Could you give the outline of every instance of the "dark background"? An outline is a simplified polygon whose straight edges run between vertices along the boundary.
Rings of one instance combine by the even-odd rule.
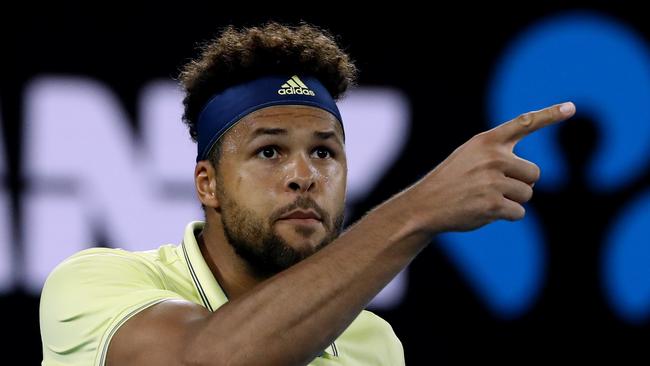
[[[353,13],[346,9],[352,5],[318,3],[317,7],[339,10],[327,12],[289,8],[257,9],[255,13],[226,8],[219,4],[177,2],[173,6],[158,4],[149,8],[112,7],[111,3],[98,4],[92,9],[74,5],[49,6],[35,15],[30,8],[3,13],[0,101],[9,173],[3,181],[11,196],[13,226],[25,225],[21,218],[21,194],[29,183],[21,174],[21,110],[23,89],[29,79],[41,74],[87,75],[99,80],[118,93],[125,108],[134,118],[136,93],[150,79],[175,77],[180,66],[196,54],[195,44],[216,35],[223,24],[250,25],[269,19],[294,23],[302,19],[331,30],[356,61],[361,72],[359,84],[389,86],[403,90],[410,98],[412,110],[412,132],[403,154],[373,192],[355,208],[356,218],[420,178],[470,137],[488,128],[485,95],[488,80],[502,50],[513,38],[533,22],[571,10],[593,10],[623,22],[649,40],[650,26],[643,10],[611,2],[588,5],[573,2],[519,6],[476,6],[469,4],[444,7],[431,3],[427,11],[396,2],[369,6],[366,11]],[[541,293],[532,307],[521,316],[507,321],[492,314],[434,242],[410,265],[410,281],[406,299],[400,307],[390,312],[377,312],[391,323],[404,345],[408,365],[488,363],[514,363],[615,360],[622,364],[648,362],[649,323],[629,324],[616,315],[605,300],[598,267],[605,224],[629,197],[650,184],[649,168],[642,178],[623,190],[606,196],[595,194],[582,185],[579,174],[572,175],[572,182],[557,193],[536,193],[531,203],[540,215],[548,243],[546,272]],[[41,359],[38,319],[38,299],[18,286],[11,292],[0,296],[0,311],[5,314],[4,329],[6,353],[20,355],[19,364],[39,364]],[[594,124],[578,110],[575,123],[563,125],[560,135],[565,155],[575,173],[581,171],[599,137]],[[20,263],[21,237],[13,237],[18,256],[14,259]]]

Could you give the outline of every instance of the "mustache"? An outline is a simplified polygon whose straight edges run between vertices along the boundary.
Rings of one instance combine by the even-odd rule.
[[[271,221],[274,222],[278,220],[282,216],[292,211],[297,209],[301,209],[305,210],[312,209],[317,212],[320,216],[324,224],[329,225],[330,217],[328,213],[324,210],[312,199],[308,197],[303,196],[299,196],[295,202],[280,209],[271,217]]]

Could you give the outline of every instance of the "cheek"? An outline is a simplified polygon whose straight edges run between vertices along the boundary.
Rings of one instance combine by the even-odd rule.
[[[233,188],[238,198],[257,211],[264,210],[268,207],[273,207],[271,203],[277,200],[277,191],[274,186],[278,181],[277,172],[271,169],[267,169],[259,167],[248,168],[246,167],[241,167],[233,177]]]
[[[340,191],[345,191],[346,183],[347,176],[345,168],[340,166],[331,166],[324,170],[322,178],[323,184],[326,186],[327,190],[340,195]]]
[[[347,177],[345,169],[341,169],[340,167],[335,167],[327,170],[321,180],[323,187],[324,194],[326,198],[322,203],[332,213],[336,212],[341,209],[345,202]]]

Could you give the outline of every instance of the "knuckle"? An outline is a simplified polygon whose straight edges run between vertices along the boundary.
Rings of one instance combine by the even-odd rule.
[[[541,175],[541,169],[536,164],[532,164],[532,170],[533,180],[535,181],[539,180],[539,179]]]
[[[493,138],[492,135],[493,134],[489,131],[485,131],[471,137],[471,141],[472,141],[480,145],[489,145]]]
[[[517,205],[518,209],[518,218],[516,219],[522,219],[524,218],[526,213],[526,209],[521,205]]]
[[[512,221],[516,221],[524,218],[525,216],[526,211],[524,207],[520,204],[516,204],[512,206],[514,207],[509,207],[508,210],[505,215],[504,215],[507,220]]]
[[[528,201],[532,199],[534,192],[531,186],[526,185],[525,188],[525,200],[523,201]]]
[[[495,174],[489,174],[487,180],[488,186],[492,192],[495,192],[499,194],[503,194],[503,188],[504,190],[503,182],[504,184],[502,177],[500,177]]]
[[[533,192],[532,188],[528,185],[523,183],[520,185],[522,186],[517,188],[517,190],[512,192],[512,196],[511,199],[516,202],[520,204],[522,204],[528,201],[532,198]]]
[[[524,218],[525,216],[525,208],[522,206],[517,204],[516,209],[512,209],[514,210],[513,215],[513,219],[515,220],[519,220]]]
[[[499,214],[503,209],[502,198],[494,197],[492,197],[485,200],[485,210],[489,217],[494,217],[499,216]]]
[[[521,125],[526,126],[526,127],[531,125],[534,120],[534,113],[532,112],[528,112],[522,114],[517,117],[517,122]]]
[[[482,176],[480,179],[480,184],[486,187],[490,191],[492,191],[499,188],[501,183],[501,177],[492,170],[487,169],[482,172]]]
[[[490,133],[489,131],[484,131],[475,135],[470,139],[473,140],[477,140],[479,141],[485,139],[489,137]]]
[[[507,165],[507,161],[506,161],[501,154],[495,151],[486,153],[485,167],[489,170],[497,170],[501,171],[504,170]]]

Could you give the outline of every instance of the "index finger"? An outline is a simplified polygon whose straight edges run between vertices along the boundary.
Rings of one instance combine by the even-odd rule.
[[[524,137],[540,129],[545,127],[567,119],[575,113],[575,105],[571,102],[554,105],[538,111],[532,111],[521,115],[514,119],[495,127],[492,131],[495,135],[497,140],[507,143],[515,144]]]

